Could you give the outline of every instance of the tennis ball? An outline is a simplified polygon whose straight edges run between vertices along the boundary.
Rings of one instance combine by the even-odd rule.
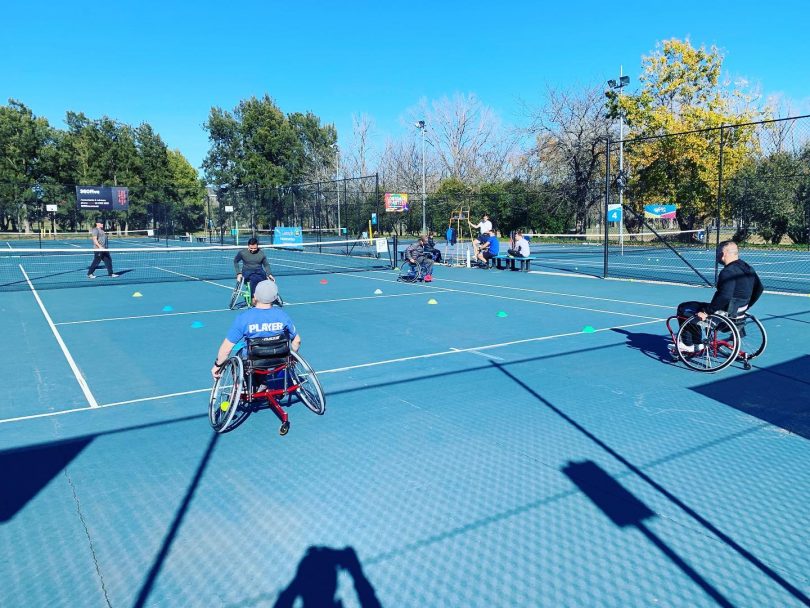
[[[229,409],[230,403],[229,401],[223,401],[220,405],[220,409],[224,412],[225,412]]]

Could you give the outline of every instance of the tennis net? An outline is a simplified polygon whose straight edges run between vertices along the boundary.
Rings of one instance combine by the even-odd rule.
[[[621,234],[614,230],[608,236],[608,246],[611,251],[616,248],[623,248],[630,253],[644,253],[653,250],[673,248],[679,250],[699,248],[706,248],[706,235],[705,230],[628,232]],[[524,235],[528,240],[533,254],[553,253],[557,254],[588,255],[598,254],[604,250],[605,234],[594,232],[585,234],[556,234],[528,233]]]
[[[236,254],[245,248],[241,246],[181,246],[177,247],[115,247],[108,250],[112,258],[113,270],[119,278],[109,279],[103,263],[96,272],[98,280],[87,279],[88,269],[93,259],[93,250],[89,248],[52,249],[12,248],[0,249],[0,291],[28,289],[28,281],[38,289],[121,283],[141,283],[232,279],[234,275],[233,261]],[[391,244],[386,241],[384,250],[378,253],[377,242],[354,240],[340,240],[327,242],[286,245],[265,245],[261,248],[267,255],[273,276],[352,272],[388,269],[392,268]]]

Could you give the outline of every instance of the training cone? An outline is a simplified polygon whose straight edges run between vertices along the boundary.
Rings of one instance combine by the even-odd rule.
[[[325,279],[321,279],[320,282],[322,284],[326,284],[329,282]]]
[[[169,312],[173,311],[173,307],[169,305],[165,306],[162,309],[163,312]]]
[[[137,298],[143,297],[141,293],[136,291],[132,295],[132,297]]]
[[[588,325],[583,328],[582,333],[593,333],[596,331],[594,327],[589,325]]]
[[[191,326],[193,328],[200,328],[204,327],[204,324],[202,322],[198,321],[194,321]]]
[[[509,315],[504,311],[499,311],[497,314],[498,317],[503,318],[507,317]]]
[[[437,300],[430,298],[427,303],[430,305],[434,305],[438,304]]]
[[[383,293],[381,289],[376,289],[374,292],[375,295],[381,295]]]

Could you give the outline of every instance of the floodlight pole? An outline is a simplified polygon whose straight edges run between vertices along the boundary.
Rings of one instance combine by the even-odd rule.
[[[618,81],[611,80],[608,84],[614,89],[618,89],[619,101],[620,135],[619,146],[619,174],[620,178],[619,185],[619,201],[621,213],[619,224],[619,231],[621,252],[623,256],[623,195],[624,185],[623,156],[623,129],[624,125],[623,116],[623,111],[621,104],[622,89],[629,83],[629,77],[623,77],[623,66],[620,65],[620,77]]]
[[[422,138],[422,229],[421,234],[427,234],[426,219],[426,181],[425,158],[425,136],[426,124],[424,120],[419,120],[416,124],[417,128],[420,129]]]
[[[341,234],[341,228],[340,205],[340,187],[338,183],[339,178],[340,160],[340,152],[337,143],[335,145],[336,171],[335,176],[335,186],[337,194],[337,232],[338,238]]]

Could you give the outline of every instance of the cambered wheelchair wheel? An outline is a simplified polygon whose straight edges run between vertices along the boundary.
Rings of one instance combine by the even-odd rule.
[[[415,283],[423,280],[424,270],[421,264],[412,265],[406,259],[401,265],[399,271],[398,281],[409,283]]]
[[[291,352],[291,365],[290,369],[291,375],[290,381],[295,384],[300,384],[297,393],[304,405],[313,412],[319,415],[323,415],[325,411],[325,398],[319,381],[314,371],[308,363],[296,352]]]
[[[767,345],[767,334],[763,325],[757,318],[749,314],[745,314],[741,317],[734,320],[740,336],[740,347],[738,356],[743,362],[745,369],[751,369],[750,361],[763,353]]]
[[[732,320],[726,316],[713,314],[702,320],[695,315],[686,320],[680,328],[676,337],[676,351],[679,359],[688,367],[693,370],[703,372],[715,372],[723,369],[731,364],[737,357],[740,347],[740,337],[736,326]]]
[[[229,309],[234,310],[247,306],[247,297],[245,291],[246,288],[244,278],[243,278],[236,281],[235,287],[232,293],[229,305]]]
[[[214,382],[209,401],[209,419],[213,429],[218,433],[224,433],[232,426],[236,412],[240,408],[244,385],[244,370],[242,360],[237,356],[231,356],[222,368],[220,377]]]

